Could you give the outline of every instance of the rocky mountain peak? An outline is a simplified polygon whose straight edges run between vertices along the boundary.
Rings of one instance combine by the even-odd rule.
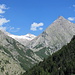
[[[59,16],[58,19],[66,19],[62,16]]]
[[[60,16],[52,23],[60,23],[65,22],[63,23],[68,22],[70,22],[62,16]]]
[[[58,50],[64,45],[65,45],[70,42],[71,38],[72,40],[73,35],[75,35],[75,24],[73,23],[72,23],[63,17],[61,16],[59,17],[50,25],[49,26],[42,34],[39,35],[41,36],[39,36],[33,40],[28,44],[29,47],[33,49],[33,51],[39,51],[41,47],[42,48],[46,47],[50,48],[49,51],[50,52],[51,50],[51,54],[52,53]]]

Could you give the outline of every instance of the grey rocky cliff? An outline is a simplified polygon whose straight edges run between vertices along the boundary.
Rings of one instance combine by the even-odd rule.
[[[70,42],[70,41],[73,36],[74,34],[75,36],[75,24],[70,22],[70,21],[67,20],[63,17],[61,16],[51,24],[45,31],[33,40],[27,45],[30,49],[31,48],[34,52],[38,52],[40,50],[45,47],[48,47],[49,50],[48,50],[50,53],[51,54],[58,50],[64,45],[65,45]],[[41,46],[37,48],[36,48],[40,43]]]

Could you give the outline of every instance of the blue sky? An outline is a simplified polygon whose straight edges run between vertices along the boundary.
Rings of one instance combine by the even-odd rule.
[[[58,16],[62,16],[66,18],[67,19],[68,19],[74,23],[75,23],[75,0],[0,0],[0,29],[3,29],[11,33],[11,34],[20,35],[24,35],[28,33],[35,34],[33,35],[38,35],[44,31],[52,22],[58,18]]]

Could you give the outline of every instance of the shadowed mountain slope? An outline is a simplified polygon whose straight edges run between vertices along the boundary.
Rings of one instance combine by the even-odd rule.
[[[24,74],[22,75],[75,75],[75,36],[74,36],[70,43],[69,43],[61,48],[61,49],[50,56],[46,59],[45,58],[43,62],[41,62],[32,68]]]

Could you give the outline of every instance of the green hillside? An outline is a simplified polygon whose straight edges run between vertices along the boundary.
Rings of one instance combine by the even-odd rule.
[[[61,49],[55,53],[53,54],[51,55],[53,56],[49,56],[46,60],[45,58],[44,61],[39,63],[40,64],[36,64],[36,66],[35,66],[29,70],[25,73],[22,75],[75,75],[75,36],[74,36],[71,41],[71,42],[66,45],[61,48],[63,49]]]

